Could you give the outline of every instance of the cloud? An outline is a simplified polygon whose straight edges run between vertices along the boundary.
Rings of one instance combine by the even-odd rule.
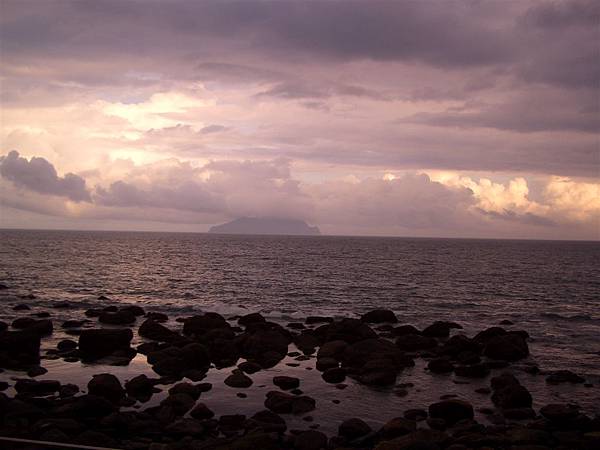
[[[20,156],[17,151],[11,151],[5,156],[0,157],[0,175],[4,178],[12,182],[15,186],[28,189],[39,193],[65,197],[75,202],[87,201],[91,201],[90,195],[87,189],[85,180],[79,176],[69,172],[62,177],[59,177],[53,165],[43,158],[33,157],[29,160]]]

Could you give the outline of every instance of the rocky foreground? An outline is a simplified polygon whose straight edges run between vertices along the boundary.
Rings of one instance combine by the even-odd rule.
[[[40,352],[41,342],[53,333],[56,325],[46,313],[28,314],[29,305],[15,305],[17,318],[9,324],[0,321],[0,368],[24,373],[0,384],[0,390],[14,394],[0,393],[0,436],[128,449],[174,450],[179,449],[289,449],[308,450],[353,448],[385,450],[406,449],[506,449],[523,450],[600,448],[600,417],[587,417],[575,404],[549,404],[534,411],[532,395],[511,369],[511,364],[529,356],[528,332],[507,330],[509,322],[483,330],[471,338],[457,331],[463,327],[456,323],[439,321],[421,330],[409,325],[400,325],[392,310],[374,310],[357,319],[349,318],[311,317],[283,326],[269,321],[257,313],[228,318],[212,312],[178,319],[178,330],[166,326],[167,316],[132,306],[87,310],[80,320],[69,320],[59,325],[62,332],[73,337],[59,341],[55,348]],[[477,412],[501,419],[479,423],[471,403],[450,395],[420,409],[408,409],[399,417],[388,417],[385,426],[375,430],[358,417],[339,423],[337,434],[327,437],[311,419],[311,412],[319,408],[319,400],[302,393],[302,378],[280,375],[272,378],[272,388],[265,395],[263,409],[250,416],[239,414],[217,416],[202,400],[210,398],[213,385],[202,381],[209,370],[231,368],[224,384],[242,390],[253,386],[253,374],[273,367],[288,356],[300,361],[312,361],[324,383],[332,383],[342,391],[350,380],[375,388],[394,387],[388,395],[401,395],[406,386],[396,384],[404,368],[414,366],[416,358],[426,359],[428,374],[453,374],[468,378],[490,379],[488,387],[478,389],[479,394],[489,396],[489,408]],[[156,376],[142,374],[123,381],[108,373],[99,373],[89,380],[85,394],[76,385],[36,377],[46,373],[42,361],[54,359],[103,365],[126,365],[138,354],[145,355]],[[543,383],[586,383],[583,378],[568,370],[539,377]],[[288,429],[285,417],[301,416],[308,424],[304,430]],[[157,405],[144,408],[143,404],[165,389],[169,394]],[[131,345],[136,325],[143,342],[134,349]],[[527,372],[536,373],[540,370],[532,365]],[[65,302],[57,308],[71,308]],[[381,415],[388,414],[382,403]]]

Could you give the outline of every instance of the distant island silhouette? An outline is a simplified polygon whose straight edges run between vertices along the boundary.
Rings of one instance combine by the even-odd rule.
[[[274,218],[262,218],[242,217],[220,225],[213,226],[209,229],[209,233],[220,234],[247,234],[270,235],[321,235],[320,230],[315,226],[310,226],[301,220]]]

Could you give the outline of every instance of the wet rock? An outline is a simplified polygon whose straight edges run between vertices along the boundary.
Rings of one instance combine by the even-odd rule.
[[[367,323],[397,323],[398,321],[396,316],[393,311],[386,309],[377,309],[368,312],[362,315],[360,320]]]
[[[297,388],[300,386],[300,379],[296,377],[284,376],[276,376],[272,378],[273,384],[283,390],[289,390]]]
[[[5,331],[0,334],[0,367],[20,370],[26,367],[39,363],[40,335],[36,333],[31,333],[27,331]]]
[[[181,418],[170,424],[164,429],[167,433],[176,435],[181,436],[198,436],[202,435],[205,431],[203,424],[198,420],[191,418]]]
[[[414,334],[406,334],[398,337],[396,341],[396,346],[402,350],[405,351],[411,352],[423,350],[428,350],[434,348],[438,345],[437,341],[435,338]]]
[[[75,440],[78,444],[92,446],[113,447],[117,445],[117,441],[106,434],[98,431],[92,430],[85,430],[76,437]]]
[[[54,410],[55,414],[60,417],[64,416],[65,417],[74,418],[78,420],[84,418],[96,418],[103,417],[115,411],[116,410],[116,406],[105,398],[90,394],[74,397]]]
[[[204,314],[195,316],[185,319],[184,323],[183,332],[186,335],[196,335],[200,336],[209,331],[220,328],[230,328],[229,324],[223,316],[217,313],[212,312],[208,312]]]
[[[417,421],[425,420],[428,416],[428,414],[426,410],[422,409],[409,409],[404,412],[403,416],[407,419]]]
[[[251,374],[255,373],[263,369],[262,368],[258,363],[257,363],[249,361],[246,361],[239,364],[238,363],[238,368],[244,372],[244,373]]]
[[[317,358],[332,358],[341,361],[346,350],[348,346],[347,342],[341,340],[337,340],[324,343],[319,349],[317,353]]]
[[[546,382],[550,384],[571,383],[577,384],[578,383],[582,383],[586,380],[582,377],[569,370],[560,370],[554,372],[547,377]]]
[[[166,314],[157,312],[146,312],[145,317],[159,323],[163,323],[168,321],[168,317]]]
[[[383,426],[379,433],[384,439],[391,439],[408,434],[416,430],[416,421],[400,417],[398,417],[390,420]]]
[[[77,348],[77,342],[74,341],[69,339],[64,339],[66,340],[62,340],[57,343],[57,349],[60,351],[68,351]]]
[[[253,383],[251,378],[247,376],[240,370],[236,369],[223,382],[228,386],[236,388],[246,388],[250,387]]]
[[[20,379],[16,381],[14,386],[16,393],[32,396],[43,396],[51,394],[59,391],[60,387],[60,382],[55,380],[40,380]]]
[[[255,330],[250,332],[246,332],[240,339],[241,356],[248,360],[253,360],[259,363],[263,367],[271,367],[281,360],[287,355],[288,347],[292,340],[289,332],[278,326],[265,325],[265,328]]]
[[[420,335],[421,333],[422,332],[412,325],[403,325],[393,328],[392,333],[395,336],[401,336],[413,334],[416,335]]]
[[[249,429],[254,429],[258,428],[266,432],[284,433],[288,426],[283,418],[274,412],[268,410],[264,410],[256,413],[246,422],[245,426]]]
[[[295,436],[294,441],[294,448],[298,450],[321,450],[327,448],[328,440],[327,436],[323,433],[319,431],[315,430],[308,430],[302,432]]]
[[[172,395],[176,394],[181,393],[187,394],[195,400],[199,398],[201,394],[201,389],[197,386],[187,382],[182,382],[177,384],[170,388],[168,392]]]
[[[200,420],[204,420],[211,419],[215,414],[208,406],[203,403],[197,403],[195,407],[190,411],[190,416],[196,419]]]
[[[2,321],[0,321],[0,333],[5,331],[6,329],[7,331],[8,325],[6,322]]]
[[[4,381],[0,381],[0,391],[5,391],[3,390],[9,389],[7,388],[11,386],[6,382]]]
[[[448,359],[444,358],[440,358],[429,361],[427,367],[431,373],[449,373],[454,370],[454,366]]]
[[[141,401],[146,401],[152,396],[155,386],[159,380],[157,379],[152,379],[146,376],[144,373],[133,378],[125,383],[125,389],[127,394]]]
[[[370,426],[362,420],[358,418],[354,418],[343,421],[338,429],[338,435],[343,437],[351,441],[358,438],[362,437],[372,432],[372,430]]]
[[[525,358],[529,355],[529,351],[527,343],[521,335],[511,332],[504,335],[499,335],[488,340],[484,350],[484,355],[492,359],[510,361],[514,361]]]
[[[567,422],[573,419],[579,415],[579,409],[577,406],[569,404],[548,404],[550,405],[543,406],[540,410],[540,414],[547,419],[552,422],[556,423]]]
[[[39,320],[27,317],[15,319],[12,323],[13,328],[22,330],[42,336],[52,334],[53,330],[53,325],[52,320],[44,320],[46,319]]]
[[[491,398],[493,403],[497,406],[503,409],[528,408],[532,407],[532,396],[526,388],[520,384],[519,380],[510,373],[504,373],[499,376],[492,378],[491,383],[493,393]]]
[[[278,391],[271,391],[267,393],[265,403],[264,401],[265,407],[274,412],[280,414],[288,413],[301,414],[314,410],[316,405],[315,400],[307,396],[297,396]]]
[[[125,395],[125,391],[117,377],[111,374],[105,373],[103,374],[94,375],[87,385],[89,394],[105,398],[115,404],[119,402]]]
[[[303,323],[297,322],[291,322],[287,324],[286,327],[289,328],[296,330],[302,330],[306,329],[305,325]]]
[[[468,402],[456,399],[449,399],[429,405],[429,417],[436,419],[443,419],[447,424],[452,425],[461,420],[466,419],[473,419],[474,413],[472,405]]]
[[[305,319],[305,323],[311,325],[309,324],[329,323],[333,322],[335,320],[331,317],[317,316],[309,316]]]
[[[339,363],[336,359],[329,357],[325,357],[317,359],[316,365],[316,369],[320,371],[326,371],[326,370],[339,367]]]
[[[346,370],[343,368],[339,368],[332,368],[325,370],[322,374],[322,378],[325,382],[329,383],[334,384],[340,383],[344,381],[346,377]]]
[[[122,309],[115,312],[111,312],[103,311],[99,314],[98,318],[99,322],[107,324],[120,325],[126,325],[134,323],[136,319],[136,317],[131,311]]]
[[[146,319],[140,326],[138,330],[138,334],[144,338],[151,339],[156,341],[169,342],[174,340],[180,337],[179,334],[171,330],[152,319]]]
[[[318,346],[321,344],[319,339],[313,330],[305,330],[301,332],[301,333],[294,337],[293,341],[300,351],[307,355],[313,354]]]
[[[246,421],[246,416],[241,414],[233,414],[231,415],[224,415],[219,417],[219,429],[223,434],[228,435],[236,433],[239,430],[243,429],[244,425]]]
[[[79,337],[79,349],[85,359],[98,359],[102,357],[107,356],[119,351],[124,351],[128,352],[132,350],[129,345],[133,337],[133,332],[129,329],[90,329],[82,331]]]
[[[79,328],[83,326],[86,322],[85,320],[67,320],[62,323],[61,327],[67,329],[75,328]]]
[[[464,335],[459,334],[451,337],[438,349],[439,353],[450,357],[459,359],[462,363],[466,357],[460,358],[460,355],[470,354],[474,356],[478,357],[482,349],[482,344],[479,342]]]
[[[243,316],[239,318],[237,322],[240,326],[244,326],[245,327],[251,324],[259,323],[263,323],[267,321],[266,320],[260,313],[252,313]]]
[[[32,378],[38,376],[42,375],[48,372],[48,370],[40,366],[34,366],[27,371],[27,375]]]
[[[146,315],[145,314],[145,310],[141,307],[136,305],[127,305],[129,306],[124,306],[120,308],[119,307],[119,311],[128,312],[132,314],[137,317]]]
[[[377,333],[366,324],[360,320],[347,318],[337,322],[333,322],[328,325],[324,325],[316,329],[315,332],[322,342],[328,342],[337,340],[341,340],[351,344],[366,339],[377,338]]]
[[[72,397],[78,393],[79,393],[79,388],[76,384],[69,384],[61,385],[61,386],[59,390],[59,396],[62,398],[67,398]]]
[[[165,407],[171,408],[173,412],[176,416],[182,416],[190,410],[195,404],[195,400],[190,396],[186,394],[180,393],[172,394],[167,397],[161,402],[160,406],[164,408]]]
[[[209,354],[205,346],[197,343],[191,343],[181,347],[171,346],[148,354],[148,361],[152,366],[153,370],[160,375],[167,376],[171,375],[179,377],[191,370],[198,370],[206,372],[210,364],[210,359]]]
[[[19,311],[30,310],[30,307],[26,304],[17,304],[19,305],[15,305],[13,308],[14,311]]]
[[[535,418],[536,414],[532,408],[523,408],[504,409],[503,414],[506,419],[513,420],[527,420]]]
[[[427,327],[423,330],[421,334],[425,336],[434,337],[448,337],[451,329],[462,329],[462,326],[454,322],[442,321],[436,321],[431,325]]]
[[[484,364],[472,364],[474,365],[460,366],[456,366],[454,370],[455,374],[462,377],[471,378],[484,378],[489,375],[490,371],[488,366]]]

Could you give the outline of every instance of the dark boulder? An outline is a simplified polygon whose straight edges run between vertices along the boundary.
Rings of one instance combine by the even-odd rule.
[[[429,361],[427,367],[431,373],[449,373],[454,370],[454,366],[448,359],[444,358],[440,358]]]
[[[263,410],[256,413],[246,421],[245,427],[249,429],[261,429],[262,431],[269,432],[282,433],[286,431],[287,425],[284,418],[273,412],[268,410]]]
[[[190,411],[190,416],[196,419],[200,420],[204,420],[211,419],[215,414],[206,404],[202,403],[197,403],[195,407]]]
[[[383,426],[379,432],[379,433],[385,440],[391,439],[408,434],[416,430],[416,422],[412,420],[401,417],[397,417],[390,420]]]
[[[38,334],[25,331],[5,331],[0,334],[0,367],[9,368],[19,370],[30,365],[35,365],[39,363],[40,337]]]
[[[436,321],[431,325],[425,328],[421,333],[425,336],[434,337],[438,337],[442,338],[444,337],[448,337],[451,329],[462,329],[462,326],[458,324],[453,322],[443,321]]]
[[[546,382],[550,384],[558,384],[567,382],[576,384],[585,382],[585,379],[582,377],[569,370],[560,370],[552,373],[546,378]]]
[[[489,375],[490,371],[489,366],[479,363],[481,364],[475,364],[463,366],[456,366],[454,370],[455,374],[458,376],[469,378],[484,378]]]
[[[240,326],[244,326],[245,327],[251,324],[259,323],[263,323],[267,321],[266,320],[260,313],[250,313],[239,318],[237,322]]]
[[[2,321],[0,321],[0,333],[4,332],[8,328],[8,324],[6,322]]]
[[[392,330],[392,334],[395,336],[402,336],[411,334],[418,335],[422,332],[412,325],[402,325],[397,327],[396,327]]]
[[[89,394],[105,398],[113,403],[117,404],[125,395],[125,391],[117,377],[111,374],[105,373],[103,374],[94,375],[87,385]]]
[[[372,430],[370,426],[362,420],[358,418],[351,418],[341,423],[338,429],[338,435],[343,437],[348,440],[351,441],[364,436],[372,432]]]
[[[540,414],[547,419],[552,422],[557,424],[563,422],[568,422],[576,418],[579,414],[579,409],[577,406],[569,404],[548,404],[550,405],[543,406],[540,410]]]
[[[473,419],[474,413],[472,405],[468,402],[456,399],[449,399],[429,405],[429,417],[436,419],[443,419],[447,425],[452,425],[461,420],[468,419]]]
[[[273,384],[283,390],[289,390],[297,388],[300,386],[300,379],[296,377],[284,376],[276,376],[272,378]]]
[[[98,317],[99,322],[107,324],[118,325],[126,325],[134,323],[137,317],[130,311],[126,310],[119,310],[115,312],[102,311]]]
[[[322,373],[322,377],[324,381],[328,383],[335,384],[340,383],[344,381],[346,377],[346,370],[343,368],[331,368],[326,370]]]
[[[325,357],[317,359],[316,365],[316,369],[320,371],[326,371],[326,370],[339,367],[339,363],[336,359],[328,357]]]
[[[195,400],[191,396],[181,393],[170,395],[163,400],[159,405],[163,408],[167,408],[171,409],[176,416],[183,416],[195,405]]]
[[[347,318],[340,321],[321,326],[314,331],[323,343],[337,340],[341,340],[350,343],[354,343],[366,339],[377,338],[377,333],[361,320]]]
[[[492,378],[491,383],[493,393],[491,398],[493,403],[497,406],[503,409],[528,408],[531,408],[532,404],[532,396],[526,388],[520,384],[519,380],[510,373],[504,373],[496,377]]]
[[[250,361],[245,361],[239,364],[238,363],[238,368],[244,372],[244,373],[251,374],[258,372],[263,369],[260,365],[260,364]]]
[[[299,414],[305,413],[314,410],[316,406],[315,400],[307,396],[297,396],[278,391],[271,391],[267,393],[265,403],[264,401],[265,407],[274,412],[280,414],[288,413]]]
[[[128,312],[132,314],[137,317],[140,316],[144,316],[145,312],[143,308],[139,306],[135,305],[127,305],[129,306],[124,306],[119,309],[121,311]]]
[[[52,320],[43,319],[39,320],[27,317],[15,319],[12,323],[13,328],[22,330],[42,336],[52,334],[53,330],[53,325]]]
[[[82,331],[79,337],[79,349],[83,357],[89,359],[97,359],[111,354],[118,351],[130,351],[129,345],[133,337],[133,332],[129,329],[90,329]]]
[[[484,355],[492,359],[510,361],[514,361],[525,358],[529,355],[529,351],[527,343],[521,335],[511,332],[488,339],[484,349]]]
[[[413,334],[400,335],[396,340],[396,346],[400,349],[404,351],[410,352],[414,352],[422,350],[427,350],[435,348],[438,344],[436,338]]]
[[[366,323],[397,323],[398,321],[396,316],[393,311],[386,309],[377,309],[368,312],[362,315],[360,320]]]
[[[149,312],[145,314],[145,317],[152,320],[156,322],[163,323],[168,321],[168,317],[166,314],[157,312]]]
[[[308,316],[305,321],[305,323],[311,325],[311,324],[326,323],[330,323],[334,321],[335,320],[331,317],[317,316]]]
[[[32,396],[43,396],[51,394],[59,391],[61,385],[59,381],[53,380],[40,380],[40,381],[28,379],[20,379],[16,381],[14,386],[16,393]]]
[[[328,440],[327,436],[323,433],[319,431],[315,430],[308,430],[301,432],[294,437],[294,448],[297,450],[321,450],[327,448]]]
[[[180,393],[187,394],[195,400],[199,398],[202,392],[202,389],[196,385],[186,382],[182,382],[176,384],[168,390],[168,394],[172,395]]]
[[[223,316],[217,313],[212,312],[208,312],[204,314],[191,317],[184,320],[183,333],[187,335],[196,335],[200,336],[211,330],[221,328],[230,328],[229,324]]]
[[[68,351],[73,350],[78,347],[77,346],[77,342],[74,341],[69,339],[64,339],[66,340],[62,340],[57,343],[57,349],[60,351]]]
[[[172,341],[180,337],[179,334],[171,330],[152,319],[148,319],[143,322],[139,328],[138,333],[141,336],[145,338],[157,341],[168,342]]]
[[[125,389],[127,394],[141,401],[150,399],[154,391],[155,386],[159,380],[155,379],[148,378],[144,373],[133,378],[125,383]]]
[[[324,343],[319,349],[317,353],[317,358],[333,358],[339,361],[341,361],[346,350],[348,346],[347,342],[341,340],[337,340]]]
[[[239,369],[235,369],[223,382],[228,386],[236,388],[246,388],[250,387],[253,383],[252,379],[246,375]]]
[[[507,331],[503,328],[495,326],[482,331],[478,333],[474,336],[473,340],[480,343],[487,343],[491,339],[499,336],[503,336],[507,334]]]

